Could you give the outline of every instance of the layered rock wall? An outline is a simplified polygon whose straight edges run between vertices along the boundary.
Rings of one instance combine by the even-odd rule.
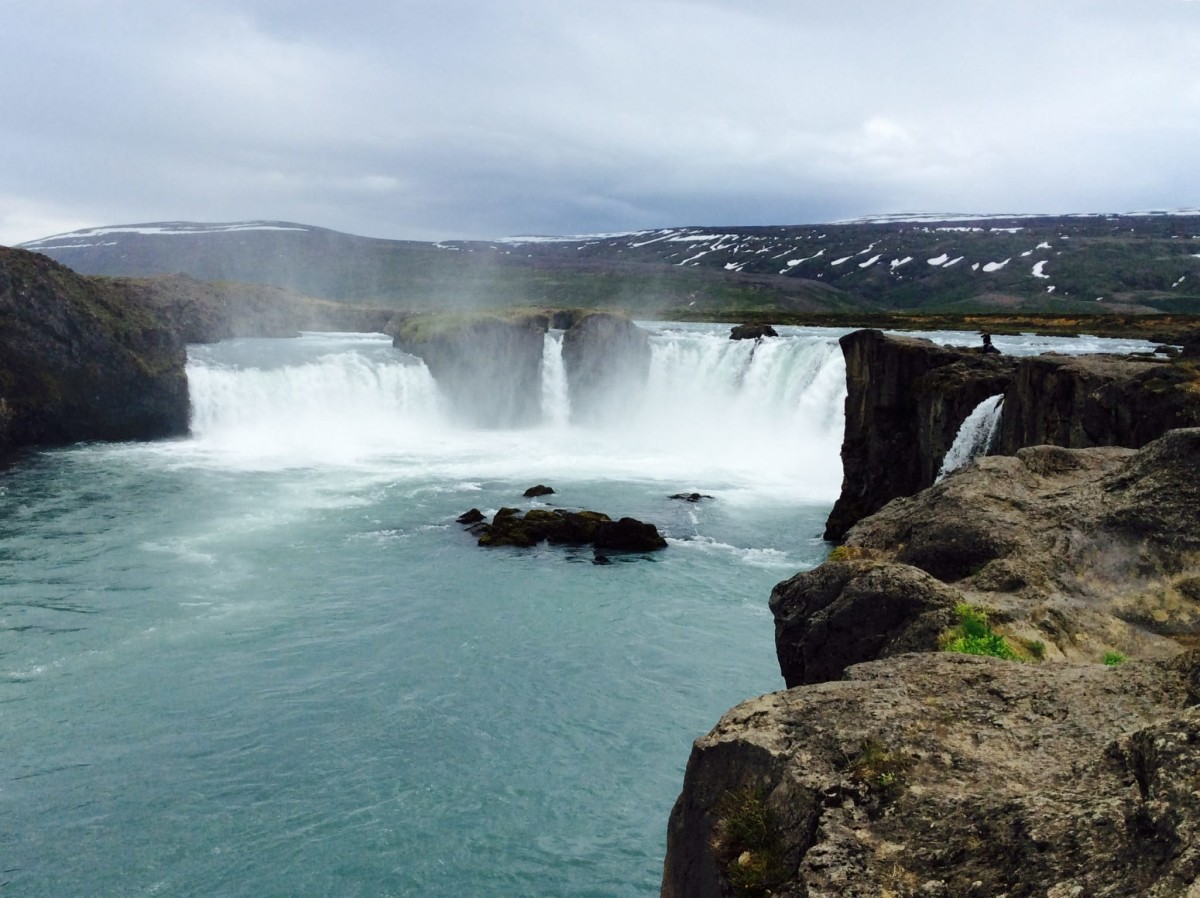
[[[1172,428],[1200,426],[1200,391],[1196,384],[1196,372],[1187,366],[1158,359],[1132,357],[1044,355],[1021,360],[1006,395],[1000,426],[992,453],[1012,455],[1020,448],[1045,444],[1067,447],[1116,446],[1140,448]]]
[[[888,336],[877,330],[862,330],[845,336],[840,341],[847,368],[846,423],[842,449],[843,489],[827,521],[825,539],[840,540],[853,523],[877,510],[896,496],[911,495],[932,484],[962,422],[982,400],[1007,390],[1016,367],[1016,360],[992,354],[987,355],[938,346],[921,338]]]

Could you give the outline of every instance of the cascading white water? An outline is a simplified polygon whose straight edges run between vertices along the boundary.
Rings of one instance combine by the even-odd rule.
[[[349,460],[413,443],[438,425],[438,393],[427,368],[393,351],[383,338],[366,335],[312,335],[297,341],[247,340],[211,347],[191,347],[188,368],[191,404],[191,431],[198,445],[245,458],[285,458],[300,463]]]
[[[542,388],[541,405],[543,421],[553,427],[562,427],[568,424],[570,416],[570,405],[565,367],[562,352],[562,334],[549,331],[544,336],[542,367]]]
[[[592,426],[572,425],[560,334],[546,335],[542,364],[541,427],[481,432],[463,428],[444,415],[437,387],[424,365],[394,349],[383,335],[309,334],[297,340],[249,340],[192,348],[189,366],[193,411],[191,449],[220,453],[224,463],[255,466],[380,463],[470,480],[586,475],[602,479],[663,479],[678,483],[680,489],[745,491],[821,501],[835,498],[841,479],[839,451],[843,427],[844,365],[835,337],[828,333],[800,333],[757,343],[729,340],[721,327],[650,324],[652,357],[647,383],[619,388],[612,400],[617,413]]]
[[[953,444],[947,452],[935,482],[939,482],[947,475],[987,452],[997,432],[1001,417],[1004,394],[998,394],[984,400],[969,414],[960,427]]]
[[[814,498],[835,498],[841,482],[840,446],[844,425],[845,369],[841,350],[833,337],[800,335],[768,339],[759,343],[729,340],[724,333],[667,327],[652,338],[653,357],[646,392],[632,422],[645,444],[685,455],[699,472],[710,471],[715,463],[738,471],[741,478],[790,492],[797,489]]]

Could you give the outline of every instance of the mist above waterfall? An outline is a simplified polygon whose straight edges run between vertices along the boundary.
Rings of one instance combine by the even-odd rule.
[[[571,403],[561,356],[561,334],[546,334],[537,402],[543,417],[537,426],[480,430],[463,425],[422,362],[393,349],[384,336],[311,334],[289,341],[246,340],[192,348],[189,364],[193,411],[193,438],[185,451],[228,465],[273,468],[321,464],[386,465],[402,476],[438,470],[462,479],[559,476],[670,481],[680,487],[827,500],[835,497],[841,478],[839,451],[843,426],[844,366],[834,331],[803,330],[758,344],[729,340],[721,326],[650,324],[651,365],[644,384],[616,379],[604,401],[605,415],[571,424]]]

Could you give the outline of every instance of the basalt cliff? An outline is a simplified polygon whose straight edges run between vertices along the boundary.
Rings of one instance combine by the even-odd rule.
[[[1138,896],[1197,898],[1200,886],[1200,428],[1179,428],[1194,412],[1195,370],[1188,361],[1041,358],[987,361],[919,342],[858,333],[845,339],[850,387],[845,458],[885,462],[863,435],[882,422],[908,435],[889,443],[900,477],[876,479],[875,508],[845,523],[844,542],[824,565],[778,584],[771,597],[779,665],[789,689],[738,705],[695,745],[669,825],[663,896],[790,896],[794,898],[957,896]],[[929,486],[964,410],[990,391],[1006,394],[997,451]],[[846,465],[850,487],[865,468]],[[970,396],[958,400],[956,381]]]
[[[1200,398],[1195,360],[1156,357],[1047,355],[1018,358],[936,345],[927,339],[886,335],[878,330],[863,330],[841,338],[847,369],[846,425],[842,453],[844,476],[842,491],[827,521],[825,539],[840,541],[853,524],[898,497],[912,495],[932,485],[963,420],[983,399],[1003,393],[1003,415],[992,453],[1010,455],[1023,447],[1047,444],[1071,448],[1114,446],[1139,448],[1172,428],[1200,426]]]
[[[389,326],[395,347],[423,360],[449,403],[449,410],[471,426],[489,428],[532,426],[542,421],[542,370],[547,332],[551,329],[563,330],[561,352],[572,417],[584,423],[619,413],[628,391],[645,382],[651,357],[648,335],[622,313],[578,310],[517,310],[491,313],[427,313],[398,315]]]

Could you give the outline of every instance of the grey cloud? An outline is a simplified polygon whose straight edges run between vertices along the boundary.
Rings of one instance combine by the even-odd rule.
[[[902,210],[1079,211],[1200,205],[1192,169],[1200,132],[1200,4],[1171,0],[1100,0],[937,2],[726,2],[722,0],[549,0],[319,3],[248,0],[207,2],[44,0],[0,9],[9,44],[6,140],[0,144],[0,242],[35,238],[49,228],[155,219],[289,218],[378,236],[438,238],[635,228],[684,223],[792,223]]]

